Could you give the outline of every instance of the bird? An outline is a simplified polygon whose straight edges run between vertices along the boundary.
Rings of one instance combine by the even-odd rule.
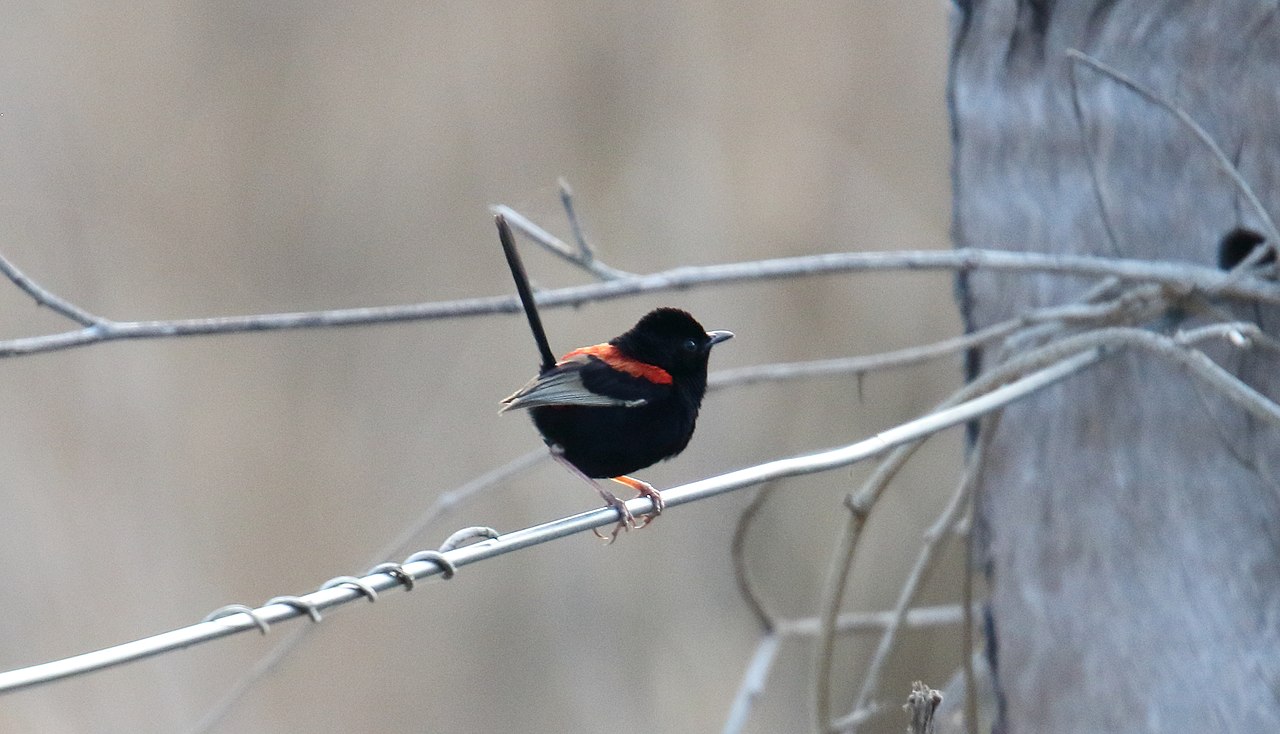
[[[662,307],[648,312],[630,329],[607,342],[575,349],[556,359],[549,345],[510,228],[501,214],[495,217],[503,249],[542,360],[537,375],[517,391],[501,401],[500,413],[527,409],[534,424],[555,459],[595,488],[607,505],[615,509],[620,519],[607,540],[612,543],[622,530],[644,527],[665,508],[662,496],[652,485],[628,475],[683,452],[691,440],[706,389],[708,362],[712,347],[735,336],[730,331],[705,329],[691,314],[678,308]],[[653,513],[639,524],[624,502],[595,480],[604,478],[629,487],[652,501]]]

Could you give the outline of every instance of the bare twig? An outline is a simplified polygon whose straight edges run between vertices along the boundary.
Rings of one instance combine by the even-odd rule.
[[[712,390],[751,385],[761,382],[776,382],[834,376],[861,376],[870,372],[904,367],[964,352],[969,349],[1008,337],[1029,326],[1042,325],[1044,329],[1027,331],[1027,338],[1057,332],[1063,324],[1087,322],[1096,325],[1139,320],[1149,318],[1166,307],[1166,302],[1159,294],[1159,286],[1139,286],[1104,302],[1086,301],[1036,309],[1021,316],[1003,321],[963,335],[928,344],[864,356],[749,366],[717,371],[710,376],[707,387]],[[1013,338],[1024,340],[1024,334],[1017,334]],[[1107,287],[1113,287],[1115,282],[1107,282]],[[1092,289],[1086,298],[1098,290]]]
[[[1081,256],[962,249],[946,251],[908,251],[884,253],[838,253],[694,267],[682,267],[654,274],[624,277],[604,282],[539,292],[536,300],[542,308],[570,306],[637,295],[711,285],[803,277],[824,274],[910,270],[963,271],[985,269],[1013,272],[1044,272],[1087,277],[1112,276],[1128,281],[1148,281],[1214,296],[1280,304],[1280,284],[1252,276],[1232,278],[1217,269],[1200,266]],[[512,295],[391,306],[159,321],[104,321],[78,330],[0,341],[0,357],[22,356],[117,340],[166,338],[293,329],[323,328],[521,313],[520,301]]]
[[[813,713],[819,730],[827,732],[831,720],[830,681],[834,650],[835,625],[854,553],[870,508],[891,479],[931,433],[902,445],[889,454],[859,491],[845,501],[850,513],[836,546],[823,589],[819,615],[821,628],[817,649]],[[960,390],[939,406],[938,413],[944,413],[956,406],[1002,394],[1016,385],[1031,392],[1044,386],[1035,385],[1037,379],[1062,372],[1048,384],[1096,363],[1102,356],[1097,347],[1054,344],[1034,350],[1023,357],[984,374]],[[1012,401],[1002,401],[994,409]]]
[[[561,202],[578,248],[579,255],[586,263],[594,260],[596,256],[594,248],[586,238],[573,201],[573,191],[565,178],[559,178],[558,185]],[[614,270],[613,272],[622,272]]]
[[[944,509],[935,522],[924,534],[924,542],[915,563],[901,589],[897,603],[892,612],[892,622],[886,628],[867,668],[862,685],[852,709],[856,712],[865,708],[879,685],[879,678],[896,640],[897,633],[917,592],[931,570],[938,550],[969,501],[993,425],[986,425],[981,434],[982,438],[974,450],[960,483]],[[996,412],[987,417],[988,423],[998,423],[1000,413]],[[845,723],[838,719],[832,726],[837,729],[844,729]]]
[[[736,693],[721,734],[738,734],[746,724],[755,700],[763,690],[780,642],[780,635],[776,634],[774,618],[766,609],[752,582],[746,560],[745,549],[748,531],[755,518],[777,486],[778,482],[768,482],[762,486],[741,514],[735,527],[730,550],[736,585],[745,603],[762,628],[762,634],[755,652]]]
[[[1236,323],[1207,326],[1168,337],[1132,327],[1108,327],[1066,337],[1018,356],[984,373],[942,403],[942,407],[966,401],[1031,370],[1042,369],[1045,364],[1061,364],[1098,354],[1094,350],[1134,347],[1166,357],[1184,366],[1237,405],[1268,422],[1280,425],[1280,407],[1227,372],[1202,353],[1187,347],[1201,340],[1242,335],[1246,338],[1259,331],[1253,324]],[[834,551],[819,610],[822,628],[818,645],[814,699],[814,716],[823,730],[829,730],[831,723],[829,687],[833,654],[834,620],[843,597],[848,574],[868,513],[889,482],[923,442],[923,438],[903,445],[891,452],[859,491],[846,501],[851,512]],[[845,728],[868,718],[868,707],[858,707],[840,721]]]
[[[772,620],[773,627],[761,637],[731,706],[722,734],[731,734],[742,730],[748,719],[754,701],[762,693],[779,645],[784,637],[816,637],[821,629],[818,618]],[[901,627],[909,629],[923,629],[961,624],[965,617],[963,610],[956,605],[910,608],[901,621]],[[836,625],[837,634],[851,634],[881,631],[894,624],[896,615],[891,611],[875,612],[852,612],[839,615]]]
[[[959,353],[970,348],[1003,338],[1023,326],[1023,319],[1012,319],[971,333],[920,346],[865,356],[750,366],[718,371],[710,376],[707,387],[712,390],[744,386],[765,382],[775,382],[832,376],[863,375],[870,372],[911,365]]]
[[[1064,53],[1073,62],[1079,62],[1106,76],[1150,102],[1168,111],[1210,151],[1216,164],[1231,180],[1238,191],[1249,203],[1261,221],[1267,240],[1267,248],[1258,248],[1236,269],[1243,271],[1260,261],[1268,250],[1273,251],[1280,245],[1280,232],[1266,209],[1243,176],[1221,148],[1196,120],[1184,109],[1168,100],[1130,76],[1078,49],[1070,48]]]
[[[962,624],[965,611],[958,605],[941,605],[928,607],[918,607],[908,610],[900,626],[910,629],[919,629]],[[843,634],[873,632],[882,630],[894,623],[895,611],[879,611],[875,612],[848,612],[840,614],[836,621],[836,633]],[[792,636],[811,637],[820,634],[820,620],[815,617],[808,618],[776,620],[776,633],[783,637]]]
[[[1258,418],[1273,425],[1280,426],[1280,406],[1252,388],[1223,368],[1202,352],[1186,348],[1199,341],[1218,338],[1233,341],[1239,335],[1252,342],[1255,335],[1261,333],[1259,327],[1247,322],[1217,324],[1181,332],[1173,337],[1166,337],[1139,330],[1132,330],[1132,345],[1168,358],[1183,366],[1217,391],[1220,396]]]
[[[772,633],[765,633],[760,639],[730,708],[730,712],[722,729],[722,734],[737,734],[742,731],[748,721],[753,703],[763,691],[780,643],[780,637]]]
[[[961,638],[962,642],[962,659],[961,663],[965,689],[964,716],[966,734],[978,734],[978,703],[977,680],[974,664],[974,660],[976,656],[974,634],[975,629],[973,600],[974,594],[974,533],[970,531],[965,534],[965,544],[964,571],[962,579],[962,589],[961,610],[963,614]],[[995,427],[988,427],[983,433],[985,442],[990,442]]]
[[[24,292],[33,298],[38,305],[46,307],[83,326],[92,327],[105,323],[105,319],[97,316],[54,294],[29,278],[8,260],[0,255],[0,272]]]
[[[736,585],[746,604],[761,626],[763,633],[770,636],[775,630],[775,620],[765,607],[751,580],[745,556],[745,548],[748,532],[754,520],[777,486],[777,483],[768,483],[761,487],[755,496],[741,514],[732,537],[730,551],[733,563]]]
[[[576,249],[509,207],[500,204],[490,207],[491,213],[504,216],[512,227],[553,254],[605,281],[636,277],[635,275],[612,267],[596,259],[593,251],[584,239],[579,239]],[[576,237],[582,237],[571,200],[562,198]]]
[[[1076,124],[1080,132],[1083,143],[1092,181],[1093,192],[1107,239],[1109,255],[1120,256],[1120,250],[1106,201],[1099,169],[1099,157],[1095,148],[1090,130],[1086,124],[1080,97],[1076,67],[1074,63],[1068,65],[1069,81],[1072,106]]]

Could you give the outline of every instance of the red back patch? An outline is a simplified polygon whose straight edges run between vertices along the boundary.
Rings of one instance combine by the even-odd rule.
[[[561,361],[584,355],[596,358],[613,368],[626,374],[658,384],[671,384],[673,380],[672,376],[665,370],[656,366],[625,355],[616,347],[608,343],[604,343],[573,350],[562,357]]]

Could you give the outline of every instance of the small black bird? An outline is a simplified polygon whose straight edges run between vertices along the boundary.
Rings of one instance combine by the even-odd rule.
[[[609,540],[613,541],[622,529],[647,525],[650,519],[639,525],[623,501],[593,480],[605,477],[630,487],[652,500],[656,516],[664,507],[661,495],[650,484],[625,475],[679,454],[691,440],[707,381],[707,365],[711,347],[734,336],[728,331],[706,331],[688,312],[673,308],[659,308],[646,314],[633,328],[606,343],[573,350],[557,361],[550,348],[508,225],[500,214],[496,219],[502,244],[542,360],[539,375],[504,401],[502,410],[529,409],[535,425],[555,457],[594,486],[608,505],[617,509],[620,519]]]

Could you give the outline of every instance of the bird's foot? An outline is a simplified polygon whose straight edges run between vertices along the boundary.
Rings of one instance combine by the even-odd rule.
[[[622,531],[645,526],[637,523],[636,519],[623,500],[614,495],[603,488],[596,485],[607,504],[618,512],[619,520],[607,537],[599,532],[597,528],[592,528],[593,535],[611,545]]]
[[[636,525],[637,529],[645,527],[665,509],[665,501],[659,491],[647,482],[628,476],[619,476],[611,479],[614,481],[634,489],[639,495],[650,499],[653,506],[653,514],[645,515],[642,522]]]

